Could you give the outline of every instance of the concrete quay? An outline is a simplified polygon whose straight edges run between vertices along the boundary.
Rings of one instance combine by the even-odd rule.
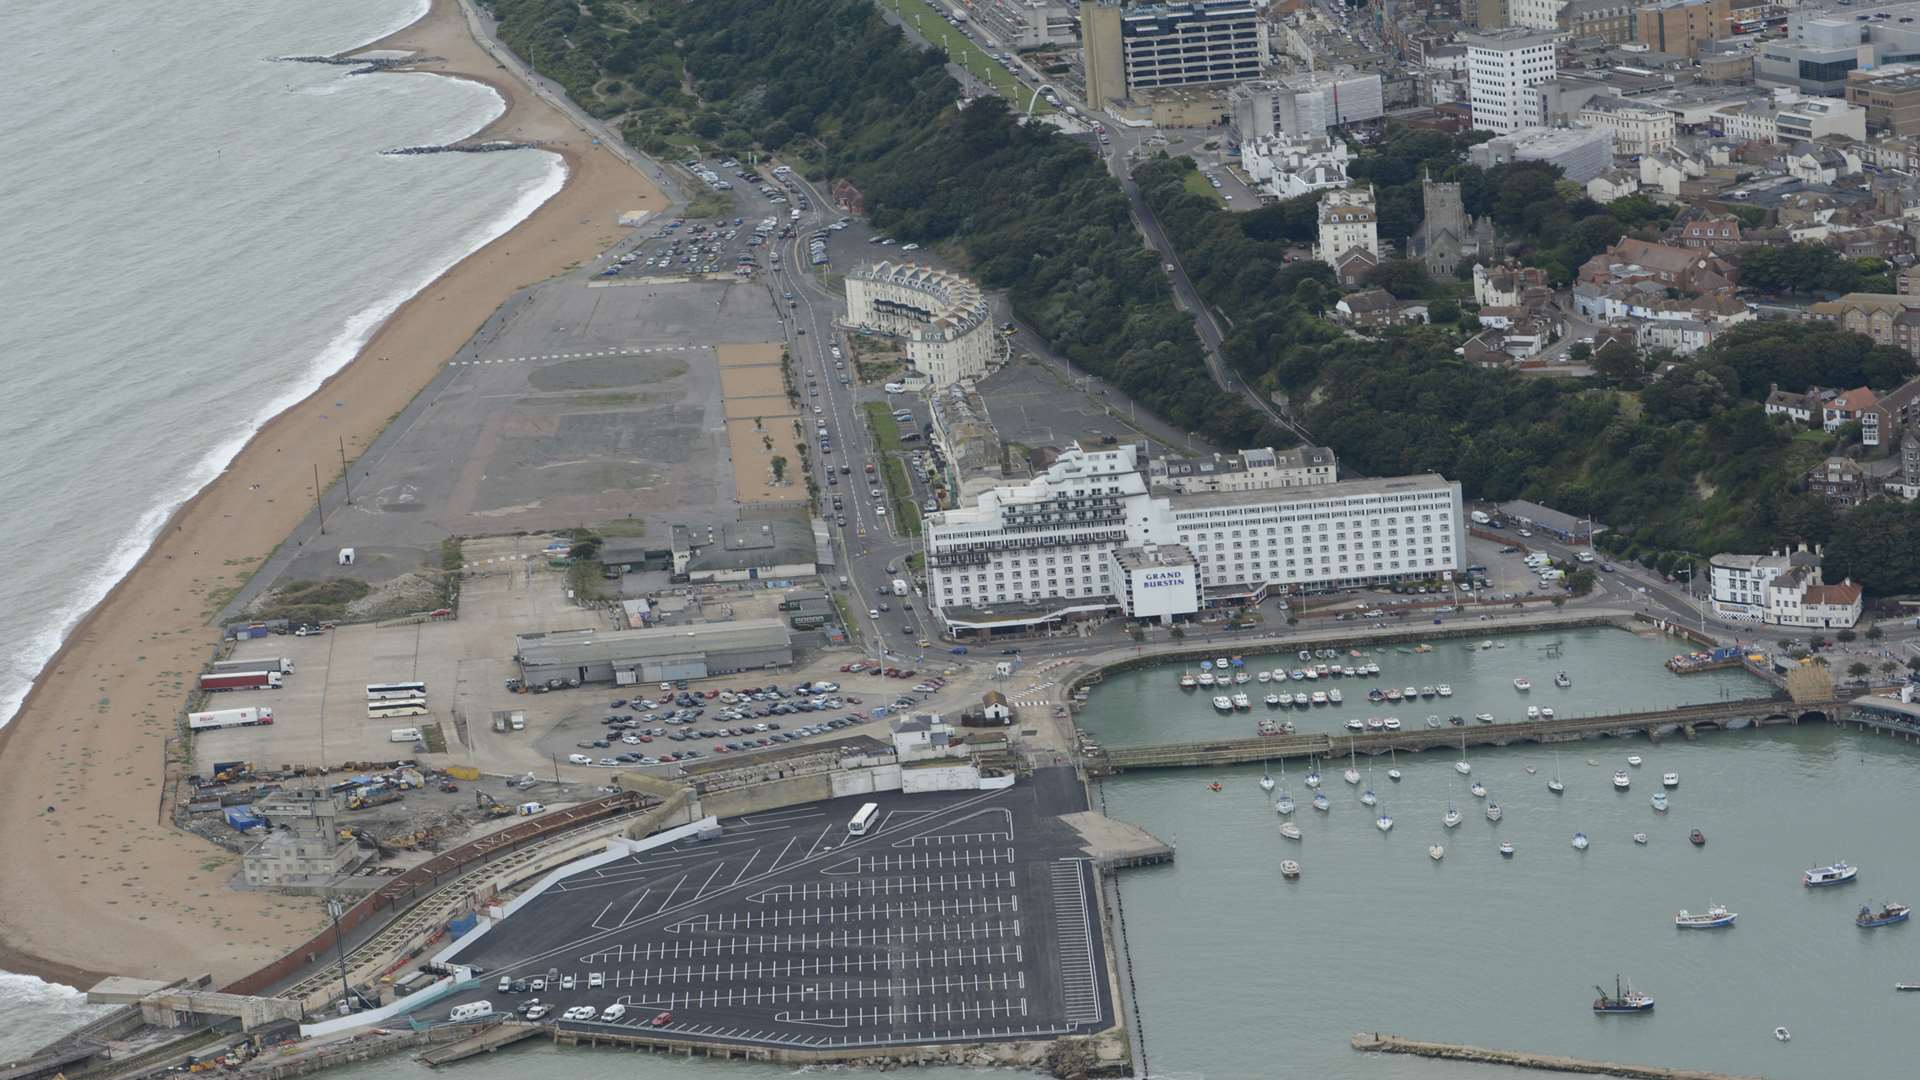
[[[1538,1070],[1632,1078],[1636,1080],[1758,1080],[1754,1078],[1708,1071],[1578,1059],[1520,1051],[1511,1051],[1463,1045],[1408,1040],[1397,1036],[1362,1032],[1352,1037],[1352,1049],[1363,1052],[1404,1054],[1435,1059],[1472,1062]]]

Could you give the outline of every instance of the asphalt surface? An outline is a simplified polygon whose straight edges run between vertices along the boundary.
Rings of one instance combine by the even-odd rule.
[[[484,999],[503,1012],[536,997],[559,1017],[569,1008],[591,1004],[596,1018],[562,1023],[585,1031],[658,1033],[669,1038],[819,1049],[1030,1038],[1100,1030],[1114,1020],[1090,864],[1081,856],[1076,835],[1055,817],[1086,808],[1071,769],[1055,767],[1007,791],[854,796],[729,820],[719,836],[668,845],[577,874],[556,884],[492,929],[456,959],[484,967],[483,986],[433,1004],[427,1018],[437,1022],[452,1005]],[[496,980],[547,978],[550,973],[573,986],[501,993]],[[876,826],[863,837],[848,834],[848,820],[868,800],[880,806]]]

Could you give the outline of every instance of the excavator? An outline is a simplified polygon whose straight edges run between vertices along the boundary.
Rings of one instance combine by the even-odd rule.
[[[476,807],[488,816],[493,818],[512,816],[515,812],[513,807],[500,801],[486,792],[476,789]]]

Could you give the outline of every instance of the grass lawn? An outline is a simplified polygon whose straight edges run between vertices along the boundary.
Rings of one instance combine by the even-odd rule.
[[[899,451],[902,447],[898,425],[893,418],[891,408],[886,402],[868,402],[862,404],[862,410],[866,413],[868,424],[875,436],[877,444],[884,451]]]
[[[886,486],[896,519],[895,526],[897,532],[905,536],[919,536],[921,531],[919,506],[914,502],[912,488],[904,464],[898,457],[888,456],[884,468]]]
[[[1186,190],[1191,193],[1210,199],[1217,207],[1226,205],[1220,193],[1209,184],[1204,176],[1197,171],[1192,171],[1185,174],[1183,183]]]
[[[894,8],[904,22],[937,48],[941,45],[943,32],[949,57],[978,78],[983,77],[1019,112],[1023,113],[1032,94],[1005,66],[987,56],[978,43],[964,37],[945,21],[946,9],[920,0],[878,0],[884,6]],[[1036,113],[1053,111],[1042,99],[1034,105]],[[921,17],[915,27],[915,15]]]

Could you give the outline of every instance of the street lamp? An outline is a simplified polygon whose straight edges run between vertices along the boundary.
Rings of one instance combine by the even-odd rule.
[[[342,987],[341,1014],[345,1015],[351,1012],[351,992],[348,982],[344,951],[344,943],[340,929],[339,920],[345,909],[343,901],[335,896],[329,896],[326,900],[325,905],[334,929]]]

